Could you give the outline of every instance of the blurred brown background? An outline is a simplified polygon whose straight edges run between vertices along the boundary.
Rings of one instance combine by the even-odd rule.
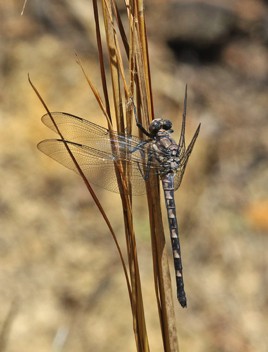
[[[0,350],[21,352],[44,351],[135,351],[130,308],[124,275],[111,235],[79,177],[42,154],[35,147],[41,139],[56,137],[41,123],[40,118],[45,112],[26,79],[28,72],[51,110],[69,112],[105,126],[105,121],[75,59],[74,50],[78,53],[92,82],[100,89],[100,79],[91,0],[28,0],[24,16],[20,17],[23,1],[2,1],[0,5],[0,209]],[[173,120],[175,139],[179,138],[185,84],[188,83],[188,109],[187,144],[191,139],[198,123],[202,123],[201,132],[189,162],[182,185],[176,196],[188,308],[183,310],[175,300],[181,351],[194,352],[268,352],[268,297],[267,293],[268,273],[268,158],[268,2],[263,0],[172,1],[146,0],[145,4],[156,116]],[[151,351],[162,351],[153,284],[148,218],[145,197],[134,197],[134,211],[142,282]],[[124,252],[124,235],[119,195],[94,187],[112,223]],[[171,275],[173,280],[173,263],[170,255]],[[163,204],[164,221],[167,226],[166,212]],[[171,253],[167,230],[168,249]]]

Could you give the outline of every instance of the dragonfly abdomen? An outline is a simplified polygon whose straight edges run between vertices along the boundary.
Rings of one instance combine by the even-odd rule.
[[[174,196],[174,173],[169,173],[162,177],[163,188],[164,192],[169,224],[170,234],[172,245],[174,264],[176,276],[177,293],[177,297],[182,307],[187,307],[186,295],[184,290],[184,286],[182,270],[182,266],[180,246],[178,230],[177,222],[176,211]]]

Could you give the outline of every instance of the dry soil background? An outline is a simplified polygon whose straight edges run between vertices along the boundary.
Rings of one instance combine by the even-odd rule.
[[[24,16],[20,16],[22,1],[0,1],[0,282],[0,349],[10,352],[81,351],[118,352],[135,351],[129,302],[122,269],[114,244],[102,219],[79,177],[43,155],[35,147],[41,139],[55,137],[39,120],[44,111],[26,79],[28,72],[52,111],[64,111],[78,115],[105,126],[105,121],[75,60],[74,51],[78,52],[92,81],[99,88],[100,80],[91,0],[28,0]],[[268,158],[268,3],[263,0],[171,1],[145,0],[156,116],[172,119],[178,139],[185,83],[188,84],[188,111],[187,142],[191,138],[198,124],[202,123],[201,132],[189,162],[182,185],[176,196],[183,255],[185,283],[189,307],[183,310],[176,302],[180,350],[190,352],[268,352],[268,297],[267,293],[268,273]],[[134,199],[139,259],[151,351],[162,351],[153,286],[149,231],[145,196]],[[124,236],[119,196],[98,188],[95,189],[110,219],[124,250]]]

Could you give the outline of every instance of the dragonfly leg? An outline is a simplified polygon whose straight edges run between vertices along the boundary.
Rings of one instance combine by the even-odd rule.
[[[131,98],[133,106],[136,123],[136,125],[142,132],[142,133],[151,138],[152,138],[152,135],[147,131],[146,130],[142,125],[140,122],[138,122],[136,107],[132,98]]]
[[[151,155],[148,158],[148,159],[145,172],[143,172],[140,166],[140,165],[139,161],[138,164],[137,162],[139,170],[144,180],[147,181],[149,179],[150,167],[152,159],[153,154],[149,154]]]
[[[125,129],[125,134],[127,134],[127,136],[131,138],[131,135],[128,131],[126,127]]]
[[[133,153],[138,150],[143,146],[148,143],[152,141],[150,140],[145,140],[143,141],[136,146],[134,148],[130,150],[130,153]]]
[[[147,131],[146,130],[142,125],[141,122],[140,124],[136,118],[136,124],[138,128],[142,131],[142,133],[151,138],[152,137],[150,133]]]

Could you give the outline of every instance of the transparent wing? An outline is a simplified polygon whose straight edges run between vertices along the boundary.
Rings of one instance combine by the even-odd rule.
[[[73,142],[97,149],[104,152],[111,153],[111,141],[116,141],[118,145],[119,158],[125,159],[128,151],[137,148],[144,140],[138,137],[132,136],[125,133],[120,133],[116,132],[112,133],[109,130],[77,116],[61,112],[53,112],[51,114],[64,139],[65,140]],[[48,114],[45,114],[42,118],[43,123],[52,130],[57,133],[55,126]],[[146,153],[150,145],[145,145],[143,149]],[[138,159],[138,154],[136,156]]]
[[[106,129],[79,117],[61,112],[55,112],[51,114],[56,124],[64,138],[64,141],[55,139],[42,141],[38,145],[38,149],[53,159],[77,173],[79,173],[72,159],[65,146],[66,143],[88,180],[90,182],[101,187],[117,193],[119,192],[115,170],[114,161],[120,160],[130,178],[132,189],[134,195],[140,195],[146,193],[144,181],[142,174],[146,174],[147,171],[155,174],[159,174],[159,163],[152,158],[148,166],[148,158],[154,153],[151,145],[144,140],[127,134],[122,134],[115,132],[112,134]],[[57,132],[54,124],[51,120],[50,116],[47,114],[42,117],[43,123],[55,132]],[[112,150],[111,140],[117,148]]]
[[[111,153],[105,153],[90,147],[68,141],[58,140],[44,140],[38,144],[38,149],[56,161],[79,174],[79,173],[74,162],[66,148],[65,143],[66,143],[87,179],[92,183],[113,192],[119,193],[114,163],[115,159]],[[124,166],[128,168],[131,181],[134,189],[132,194],[140,195],[145,193],[145,188],[144,181],[139,170],[130,163],[131,162],[126,161]]]
[[[144,139],[124,133],[115,132],[111,133],[108,129],[104,128],[89,121],[73,115],[61,112],[53,112],[51,114],[56,124],[65,140],[91,147],[100,151],[108,153],[111,153],[111,142],[115,142],[117,146],[118,159],[122,160],[131,159],[131,163],[143,163],[143,157],[149,155],[154,152],[150,144],[144,144]],[[53,131],[57,133],[55,126],[48,114],[45,114],[42,118],[42,122]],[[152,172],[158,173],[159,164],[156,162],[152,162],[151,165],[152,169],[156,169]],[[137,150],[131,154],[131,150]]]
[[[184,107],[182,123],[180,138],[178,146],[179,148],[180,153],[183,154],[185,153],[185,131],[186,119],[187,101],[187,86],[186,84],[185,92]]]
[[[174,183],[174,187],[176,191],[179,187],[180,187],[187,163],[190,155],[192,151],[197,138],[200,130],[200,125],[201,127],[200,123],[199,125],[192,139],[192,140],[187,148],[186,152],[182,152],[180,155],[180,167],[175,176]],[[185,142],[183,142],[182,149],[180,150],[184,151],[185,149]],[[185,136],[181,137],[181,140],[185,141],[184,137]]]

